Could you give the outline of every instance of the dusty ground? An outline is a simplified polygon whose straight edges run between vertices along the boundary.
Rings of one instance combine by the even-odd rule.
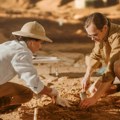
[[[45,28],[48,36],[53,39],[54,43],[50,44],[44,44],[42,50],[37,53],[39,55],[52,56],[56,56],[62,60],[62,61],[57,64],[45,64],[35,65],[36,68],[41,79],[46,85],[57,88],[59,92],[62,97],[67,99],[72,102],[72,106],[69,108],[65,108],[52,104],[50,98],[44,96],[36,100],[35,96],[31,101],[27,103],[22,105],[19,109],[11,113],[0,114],[0,120],[33,120],[34,109],[37,105],[39,109],[38,116],[38,120],[103,120],[120,120],[120,93],[113,94],[102,99],[98,101],[96,105],[92,107],[87,110],[81,110],[79,106],[80,99],[79,94],[81,88],[80,86],[80,82],[85,72],[85,67],[86,69],[84,58],[85,60],[85,56],[91,52],[93,45],[93,43],[89,41],[87,37],[85,36],[85,32],[83,28],[84,21],[87,15],[95,11],[101,12],[105,14],[114,22],[120,24],[120,17],[119,15],[120,11],[120,7],[119,5],[111,7],[106,8],[102,8],[96,9],[88,8],[80,10],[73,9],[71,6],[72,3],[59,7],[61,8],[51,6],[47,9],[40,9],[44,4],[48,4],[51,0],[46,1],[48,0],[44,0],[46,3],[39,3],[35,8],[27,9],[11,9],[0,9],[0,44],[4,41],[8,40],[9,37],[12,31],[18,30],[24,23],[28,21],[35,20],[39,21]],[[20,84],[24,83],[16,77],[10,81],[15,82]],[[95,73],[92,77],[92,80],[96,80],[99,76]],[[59,68],[58,69],[59,76],[55,76],[55,68]],[[57,1],[54,6],[58,4]],[[62,25],[60,24],[62,20]],[[51,72],[50,70],[51,67]]]
[[[85,55],[86,54],[89,53],[92,46],[91,44],[75,44],[77,43],[72,44],[64,43],[64,45],[59,43],[60,44],[49,45],[45,45],[43,51],[39,52],[40,55],[55,56],[57,56],[63,60],[63,61],[57,64],[59,74],[56,78],[55,73],[55,64],[45,64],[35,65],[42,80],[45,84],[52,87],[56,87],[60,93],[60,94],[63,98],[67,98],[68,100],[72,102],[72,106],[69,108],[65,108],[55,105],[52,104],[50,98],[44,96],[38,99],[34,98],[29,102],[25,104],[24,104],[17,110],[11,113],[2,114],[1,113],[0,118],[4,120],[12,120],[10,119],[19,120],[33,120],[34,107],[38,106],[39,110],[38,116],[38,120],[102,120],[100,119],[109,120],[119,120],[120,118],[120,102],[119,97],[120,99],[120,93],[112,94],[112,95],[102,99],[96,105],[92,107],[87,110],[84,110],[80,109],[79,104],[80,101],[79,96],[80,88],[81,90],[80,83],[80,79],[81,81],[83,74],[84,76],[85,69],[84,58],[84,54],[79,51],[86,51]],[[18,80],[16,76],[12,81],[18,83],[23,84],[22,81]],[[95,73],[92,78],[92,80],[94,80],[98,77]],[[50,73],[50,66],[52,67],[52,71]],[[70,49],[65,49],[68,48]]]

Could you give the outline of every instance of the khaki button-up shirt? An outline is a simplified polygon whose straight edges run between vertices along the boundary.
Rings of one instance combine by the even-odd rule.
[[[102,77],[102,80],[103,82],[108,81],[113,81],[115,76],[114,69],[114,65],[115,61],[120,60],[120,26],[116,24],[111,23],[110,25],[109,32],[107,39],[103,41],[107,41],[106,42],[98,43],[100,42],[95,42],[95,47],[93,49],[92,53],[90,55],[90,61],[91,65],[90,63],[89,67],[93,68],[98,64],[102,61],[100,60],[104,60],[107,66],[106,70]]]

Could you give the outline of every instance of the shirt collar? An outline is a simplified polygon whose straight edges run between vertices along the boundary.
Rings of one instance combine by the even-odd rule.
[[[29,51],[31,55],[33,55],[32,51],[28,48],[27,44],[23,41],[19,41],[19,43],[23,46]]]

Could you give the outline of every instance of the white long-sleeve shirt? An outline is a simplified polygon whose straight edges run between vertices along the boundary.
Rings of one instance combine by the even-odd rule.
[[[38,76],[37,72],[32,63],[32,53],[28,48],[25,42],[23,41],[18,42],[17,40],[12,40],[14,41],[10,41],[0,44],[0,85],[5,83],[10,80],[17,75],[18,75],[20,79],[25,81],[26,85],[35,93],[37,94],[38,93],[44,88],[44,85],[40,80]]]

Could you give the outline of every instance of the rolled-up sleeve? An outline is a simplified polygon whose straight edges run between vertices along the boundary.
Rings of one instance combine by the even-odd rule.
[[[44,84],[42,82],[39,78],[37,72],[36,68],[35,70],[33,63],[32,65],[32,59],[31,55],[27,52],[23,52],[16,54],[12,60],[11,62],[13,66],[14,69],[20,78],[20,79],[24,80],[26,84],[33,92],[37,94],[44,88]]]

